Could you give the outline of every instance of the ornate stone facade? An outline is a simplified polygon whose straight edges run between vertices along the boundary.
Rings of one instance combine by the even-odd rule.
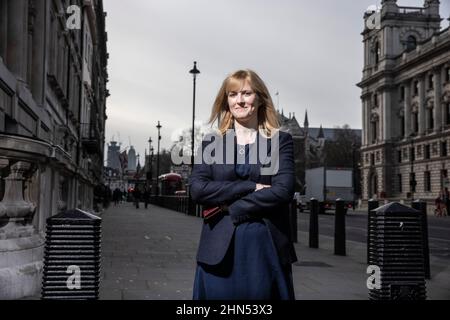
[[[73,1],[39,0],[0,0],[0,299],[14,299],[38,294],[41,286],[42,261],[46,219],[67,208],[78,208],[93,211],[93,187],[100,183],[102,174],[106,99],[109,93],[106,88],[107,76],[107,60],[105,22],[102,1],[93,0]],[[79,8],[79,15],[69,10],[70,5]],[[70,27],[71,20],[79,23],[79,28]]]
[[[362,104],[363,132],[362,143],[363,199],[380,198],[389,201],[403,201],[408,203],[416,199],[427,200],[430,204],[429,208],[444,186],[450,165],[449,153],[450,139],[450,28],[440,29],[439,0],[425,0],[423,7],[399,7],[395,0],[383,0],[381,9],[379,25],[370,26],[367,22],[375,12],[365,14],[366,27],[362,34],[364,41],[364,58],[363,79],[358,85],[362,90]]]

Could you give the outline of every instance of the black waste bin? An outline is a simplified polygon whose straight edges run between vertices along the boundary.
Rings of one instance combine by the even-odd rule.
[[[41,299],[60,299],[93,300],[98,299],[100,279],[101,247],[101,218],[78,209],[63,212],[47,219],[46,239],[44,257],[44,267]]]
[[[415,210],[398,203],[391,203],[373,210],[371,215],[370,224],[370,234],[371,244],[369,248],[369,264],[379,267],[380,287],[369,289],[369,298],[372,300],[426,300],[426,294],[423,244],[421,212]]]

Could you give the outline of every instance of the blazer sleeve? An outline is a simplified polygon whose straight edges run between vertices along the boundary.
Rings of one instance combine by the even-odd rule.
[[[265,188],[251,193],[232,203],[228,208],[232,220],[235,224],[244,221],[253,216],[257,216],[263,213],[271,212],[271,210],[284,203],[288,203],[293,199],[295,180],[293,152],[293,140],[290,134],[280,132],[279,157],[279,169],[277,173],[271,177],[272,184],[270,188]]]
[[[205,164],[203,160],[201,164],[194,164],[193,171],[190,177],[190,193],[193,200],[200,204],[210,206],[217,206],[231,202],[249,193],[254,191],[256,187],[256,183],[252,181],[237,180],[233,181],[217,181],[213,180],[212,165]],[[202,151],[206,145],[202,144]]]

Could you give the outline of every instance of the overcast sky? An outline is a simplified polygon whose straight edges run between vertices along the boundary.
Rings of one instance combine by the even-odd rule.
[[[188,73],[196,59],[201,74],[197,78],[196,120],[203,122],[208,120],[212,104],[223,79],[231,72],[243,68],[250,68],[257,72],[267,84],[275,104],[279,105],[275,93],[279,91],[279,104],[285,115],[293,112],[303,127],[304,112],[308,110],[310,127],[332,127],[348,124],[353,128],[361,128],[361,115],[360,90],[356,85],[362,77],[363,54],[362,37],[364,11],[372,4],[380,5],[380,0],[225,0],[104,0],[110,59],[108,67],[110,96],[107,103],[106,141],[113,137],[121,142],[123,147],[134,145],[138,153],[143,155],[150,135],[157,142],[157,121],[161,122],[162,147],[169,148],[177,130],[190,127],[192,120],[192,76]],[[447,19],[450,15],[450,0],[441,0],[441,17]],[[398,0],[400,6],[423,6],[423,0]],[[441,27],[447,27],[449,22],[445,19]]]

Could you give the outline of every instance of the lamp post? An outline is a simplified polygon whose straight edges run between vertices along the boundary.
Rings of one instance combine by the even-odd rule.
[[[194,140],[195,134],[194,136],[195,126],[195,107],[196,87],[196,76],[201,73],[200,72],[197,68],[196,64],[198,63],[195,60],[193,69],[192,69],[188,72],[193,75],[193,110],[192,121],[192,125],[191,154],[191,168],[193,168],[194,162]]]
[[[415,150],[414,143],[414,136],[413,134],[409,136],[409,138],[411,143],[410,156],[410,165],[411,163],[410,172],[410,184],[411,200],[411,204],[414,200],[414,195],[416,184],[416,179],[414,171]]]
[[[152,156],[153,148],[151,144],[152,144],[152,140],[150,136],[148,141],[149,145],[149,163],[147,169],[148,167],[147,179],[148,183],[147,187],[148,189],[151,187],[152,183]]]
[[[195,60],[193,68],[189,72],[193,77],[193,106],[192,125],[191,146],[191,173],[192,173],[194,165],[194,155],[195,135],[195,106],[196,84],[196,78],[199,73],[200,75],[200,71],[198,70],[196,65],[197,63]],[[195,210],[194,207],[194,203],[190,195],[190,186],[189,184],[188,201],[188,214],[193,215]],[[190,180],[189,183],[190,185]]]
[[[161,141],[160,129],[163,127],[160,125],[160,121],[158,121],[158,125],[156,127],[158,130],[158,141],[157,158],[157,166],[156,183],[156,194],[158,197],[159,193],[159,164],[160,156],[159,158],[160,146],[160,139]]]

